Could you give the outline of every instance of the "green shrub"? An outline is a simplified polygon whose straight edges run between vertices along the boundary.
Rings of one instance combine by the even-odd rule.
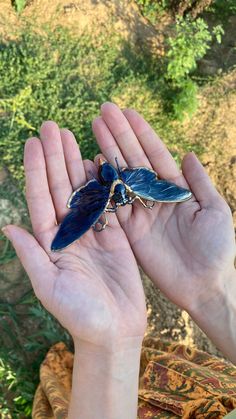
[[[219,44],[221,41],[221,36],[224,32],[222,26],[218,25],[213,28],[211,33],[206,22],[201,18],[194,20],[187,18],[179,18],[174,28],[175,34],[167,39],[168,50],[166,55],[165,70],[164,77],[173,96],[168,95],[169,105],[172,110],[173,117],[182,121],[187,114],[190,116],[197,110],[197,94],[198,88],[196,83],[190,77],[197,68],[198,60],[202,59],[209,48],[214,35]]]
[[[198,87],[196,83],[189,78],[183,81],[179,89],[176,89],[172,99],[173,114],[174,118],[183,121],[187,115],[190,117],[196,112],[198,106],[198,102],[197,97]]]
[[[191,76],[197,68],[198,60],[204,57],[207,51],[211,46],[213,38],[219,43],[224,32],[222,25],[218,23],[210,32],[207,22],[202,18],[193,19],[188,17],[177,17],[176,22],[173,23],[172,28],[173,35],[168,37],[166,43],[167,51],[162,68],[165,84],[161,93],[164,103],[164,107],[174,119],[178,119],[182,121],[186,115],[192,116],[197,108],[197,95],[198,87],[195,81],[191,80]],[[136,0],[143,15],[153,23],[157,21],[158,16],[165,10],[171,12],[173,7],[173,2],[166,0],[161,1],[149,0]],[[219,10],[224,10],[228,14],[234,14],[235,6],[233,0],[229,0],[223,5],[221,1],[216,0],[209,9],[215,14],[219,14]]]
[[[135,0],[138,5],[143,15],[154,24],[157,22],[157,18],[159,14],[162,14],[165,10],[169,8],[169,0]]]
[[[210,43],[212,39],[212,36],[205,21],[201,17],[194,21],[187,19],[185,20],[182,18],[177,21],[175,28],[175,37],[169,37],[167,42],[169,47],[167,54],[168,61],[166,74],[165,76],[167,80],[171,80],[172,83],[178,86],[185,78],[187,76],[197,68],[197,60],[202,58],[210,47]]]

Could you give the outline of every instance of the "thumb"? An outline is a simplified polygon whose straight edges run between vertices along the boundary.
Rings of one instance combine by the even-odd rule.
[[[40,298],[45,299],[45,295],[50,297],[52,290],[54,279],[57,269],[53,263],[51,262],[49,257],[45,251],[33,236],[25,230],[15,225],[8,225],[2,228],[3,233],[11,242],[22,264],[30,279],[36,295]]]
[[[197,200],[201,205],[202,208],[210,205],[215,206],[218,201],[220,196],[213,184],[211,180],[206,171],[194,153],[190,151],[184,158],[182,164],[182,171],[191,189]]]

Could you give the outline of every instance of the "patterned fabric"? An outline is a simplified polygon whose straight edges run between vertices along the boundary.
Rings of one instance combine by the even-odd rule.
[[[154,338],[146,337],[143,343],[140,366],[138,411],[137,419],[162,419],[166,418],[175,419],[180,417],[186,419],[194,418],[203,419],[223,418],[236,407],[236,367],[230,363],[193,348],[178,343],[166,342]],[[72,380],[73,354],[68,351],[64,343],[58,343],[50,349],[40,369],[40,382],[35,395],[33,406],[33,419],[65,419],[67,416]]]

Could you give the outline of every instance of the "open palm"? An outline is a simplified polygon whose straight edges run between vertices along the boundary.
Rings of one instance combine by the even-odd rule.
[[[60,130],[54,122],[48,121],[41,126],[40,139],[32,138],[27,141],[25,148],[24,162],[26,177],[26,195],[34,234],[35,238],[27,232],[16,226],[8,226],[7,231],[25,268],[29,275],[36,294],[43,304],[69,331],[74,338],[94,345],[109,346],[112,337],[112,342],[143,336],[146,324],[146,312],[144,295],[139,273],[134,256],[126,236],[114,214],[110,215],[109,227],[104,231],[98,233],[91,230],[78,241],[60,252],[50,252],[50,246],[58,228],[56,223],[60,223],[67,212],[66,203],[73,190],[86,183],[86,175],[93,166],[93,162],[87,161],[83,163],[78,146],[72,133],[66,129]]]
[[[144,270],[161,290],[176,304],[188,310],[190,306],[204,294],[209,299],[216,288],[217,278],[231,266],[234,254],[232,219],[229,208],[213,186],[205,171],[193,153],[189,153],[184,159],[181,173],[167,149],[149,125],[136,111],[127,108],[123,113],[114,103],[104,103],[101,108],[101,117],[96,118],[93,122],[93,130],[104,157],[114,165],[116,156],[121,167],[127,166],[131,167],[144,166],[154,169],[160,177],[192,190],[194,196],[188,201],[177,204],[156,203],[152,210],[146,209],[138,202],[131,207],[119,209],[117,214],[120,222],[126,233],[137,260]]]

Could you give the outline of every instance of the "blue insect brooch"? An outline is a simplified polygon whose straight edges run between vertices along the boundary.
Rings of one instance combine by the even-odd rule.
[[[53,241],[51,247],[51,251],[58,251],[68,246],[78,239],[92,227],[97,231],[101,231],[106,228],[107,223],[106,212],[116,212],[119,207],[127,204],[131,204],[137,199],[146,208],[152,208],[155,202],[172,203],[187,201],[193,195],[190,191],[166,180],[159,180],[155,171],[145,167],[127,168],[120,168],[116,158],[117,170],[109,163],[100,159],[98,173],[98,179],[93,179],[89,181],[83,186],[74,191],[70,197],[67,206],[71,211],[65,216]],[[102,219],[105,214],[105,221]],[[152,201],[151,205],[147,204]],[[96,227],[100,224],[100,228]]]

